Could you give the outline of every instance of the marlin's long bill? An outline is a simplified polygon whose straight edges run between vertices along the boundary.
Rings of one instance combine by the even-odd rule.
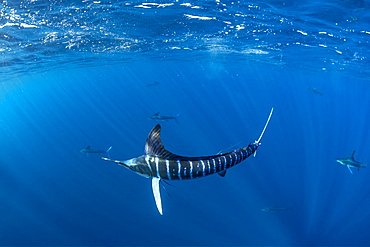
[[[268,120],[259,139],[249,144],[248,146],[224,153],[209,156],[189,157],[177,155],[166,150],[161,140],[161,126],[158,124],[152,129],[146,141],[145,150],[144,155],[124,161],[114,160],[102,157],[103,160],[111,161],[123,166],[140,175],[152,179],[152,188],[158,211],[162,216],[162,205],[161,201],[159,183],[161,179],[166,180],[186,180],[200,178],[217,173],[221,176],[225,176],[227,169],[228,169],[240,163],[256,152],[256,151],[261,144],[260,141],[270,119],[273,110],[271,110]]]

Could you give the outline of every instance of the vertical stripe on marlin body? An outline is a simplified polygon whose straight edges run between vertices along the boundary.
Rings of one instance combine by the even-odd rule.
[[[257,149],[261,145],[260,141],[265,131],[273,112],[273,107],[262,132],[258,140],[251,142],[248,146],[224,153],[209,156],[189,157],[177,155],[170,152],[164,148],[161,139],[161,126],[158,124],[151,130],[145,144],[145,152],[142,156],[123,161],[100,157],[104,160],[111,161],[123,166],[140,175],[152,179],[152,188],[158,210],[162,215],[162,207],[159,188],[159,183],[160,179],[167,180],[186,180],[200,178],[217,173],[221,176],[225,176],[226,170],[240,163],[252,155],[256,153]]]

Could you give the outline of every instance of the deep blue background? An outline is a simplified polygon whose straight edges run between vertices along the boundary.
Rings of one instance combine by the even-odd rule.
[[[356,150],[355,159],[366,164],[370,163],[369,151],[370,139],[369,77],[370,73],[370,4],[368,0],[236,1],[177,1],[75,0],[21,0],[0,2],[0,245],[279,245],[312,245],[347,246],[370,245],[370,201],[369,168],[351,172],[335,161]],[[146,118],[157,112],[169,116],[180,114],[178,121],[162,122],[162,140],[167,149],[179,155],[192,156],[211,155],[235,145],[242,147],[257,139],[272,107],[276,108],[256,156],[229,170],[224,178],[216,175],[197,180],[174,182],[162,189],[163,217],[157,211],[151,189],[151,181],[94,155],[87,156],[78,152],[89,145],[96,150],[113,147],[110,154],[113,159],[124,160],[142,155],[148,132],[158,123]],[[260,210],[267,207],[292,207],[284,211],[270,213]],[[316,87],[324,95],[314,94],[308,87]]]
[[[365,245],[369,243],[368,231],[370,227],[368,169],[353,174],[334,160],[357,150],[356,159],[368,163],[369,127],[369,87],[367,81],[355,80],[340,73],[318,73],[280,69],[273,66],[194,62],[147,62],[49,72],[21,78],[8,83],[2,99],[0,176],[1,206],[1,244],[8,245],[275,245]],[[152,194],[150,181],[114,164],[103,161],[94,156],[87,157],[78,151],[88,145],[100,150],[112,146],[111,157],[122,160],[141,155],[147,135],[156,122],[144,118],[158,111],[166,115],[174,115],[181,112],[178,122],[163,122],[162,138],[167,149],[182,155],[202,155],[213,154],[238,142],[243,146],[258,138],[271,107],[276,109],[256,158],[252,157],[229,171],[225,179],[216,175],[193,181],[173,182],[174,187],[166,186],[170,196],[162,189],[164,216],[158,214]],[[262,212],[261,209],[269,206],[294,207],[286,211],[271,213]],[[318,87],[325,94],[321,96],[308,90],[308,86]],[[155,80],[161,84],[146,87]]]

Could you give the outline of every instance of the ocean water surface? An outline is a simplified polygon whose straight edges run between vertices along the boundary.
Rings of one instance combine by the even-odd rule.
[[[368,169],[347,168],[335,160],[349,156],[356,149],[355,160],[369,165],[370,127],[370,62],[370,5],[368,1],[337,0],[315,1],[151,1],[49,0],[5,1],[0,4],[0,199],[0,245],[151,245],[246,246],[257,245],[370,246],[370,190]],[[159,122],[147,118],[158,112],[166,116],[178,116],[177,120],[161,121],[163,142],[168,151],[187,156],[211,155],[245,146],[258,139],[272,106],[275,110],[256,155],[229,170],[225,177],[214,175],[195,180],[171,182],[162,186],[163,217],[158,213],[151,190],[151,181],[115,164],[98,159],[101,154],[84,154],[79,151],[89,146],[94,149],[105,150],[112,146],[109,154],[112,159],[124,160],[142,155],[148,133]]]

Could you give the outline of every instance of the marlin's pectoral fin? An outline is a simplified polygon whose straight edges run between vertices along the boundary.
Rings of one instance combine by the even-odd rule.
[[[222,177],[225,177],[226,173],[226,170],[223,170],[217,173]]]
[[[163,215],[162,211],[162,207],[160,193],[160,189],[159,184],[160,178],[154,177],[153,176],[152,183],[152,188],[156,204],[158,210],[161,215]]]
[[[351,170],[349,165],[347,165],[348,168],[351,173],[352,175],[353,173]]]

